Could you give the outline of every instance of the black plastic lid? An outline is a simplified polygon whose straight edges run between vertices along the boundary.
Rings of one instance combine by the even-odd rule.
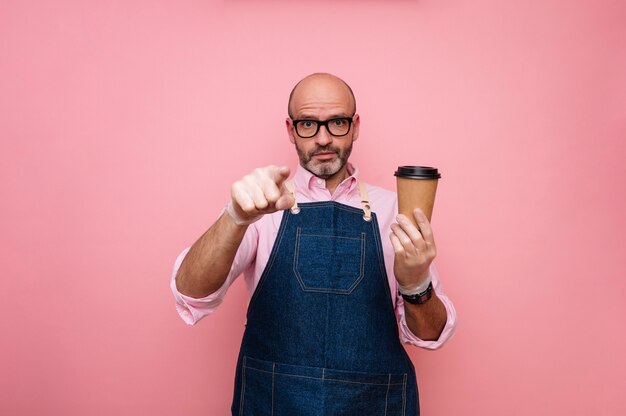
[[[424,166],[399,166],[397,170],[394,174],[394,176],[405,178],[420,179],[437,179],[441,178],[437,168]]]

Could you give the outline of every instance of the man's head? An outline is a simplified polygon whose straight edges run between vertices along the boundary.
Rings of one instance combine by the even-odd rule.
[[[316,73],[306,77],[296,84],[291,93],[288,105],[289,118],[285,121],[290,140],[295,146],[299,156],[301,165],[315,175],[324,179],[328,179],[345,171],[347,161],[352,149],[352,144],[358,137],[360,121],[359,117],[356,113],[356,102],[351,89],[344,81],[333,75],[324,73]],[[330,133],[327,126],[320,126],[316,134],[311,137],[303,137],[309,134],[299,134],[294,124],[294,120],[309,120],[304,124],[309,126],[321,121],[333,120],[334,125],[330,130],[336,134],[344,134],[338,127],[347,121],[342,119],[352,119],[347,134],[339,136]]]

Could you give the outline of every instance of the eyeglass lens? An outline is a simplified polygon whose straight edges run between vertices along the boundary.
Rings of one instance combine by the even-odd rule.
[[[319,130],[321,125],[325,125],[329,133],[334,136],[344,136],[350,131],[350,120],[346,118],[336,118],[338,119],[333,119],[322,122],[314,120],[301,120],[296,123],[296,131],[300,137],[307,138],[315,136]]]

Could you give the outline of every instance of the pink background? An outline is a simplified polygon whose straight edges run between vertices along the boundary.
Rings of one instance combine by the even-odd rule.
[[[625,415],[626,292],[626,195],[626,3],[621,0],[594,1],[405,0],[279,1],[166,1],[4,0],[0,5],[0,245],[4,282],[0,297],[0,415],[226,415],[247,300],[240,281],[217,313],[194,327],[186,327],[176,314],[167,281],[174,258],[209,226],[228,197],[230,183],[257,166],[273,163],[295,166],[296,157],[283,129],[288,91],[299,78],[314,71],[331,71],[348,80],[356,92],[363,126],[352,157],[368,181],[393,189],[393,171],[398,164],[433,164],[444,172],[433,219],[439,250],[438,269],[459,313],[459,329],[450,343],[436,353],[410,349],[417,368],[424,415]]]

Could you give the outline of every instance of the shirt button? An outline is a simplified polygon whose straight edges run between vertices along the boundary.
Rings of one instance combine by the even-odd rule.
[[[317,180],[317,184],[320,185],[322,185],[324,181],[323,180],[318,178]]]

